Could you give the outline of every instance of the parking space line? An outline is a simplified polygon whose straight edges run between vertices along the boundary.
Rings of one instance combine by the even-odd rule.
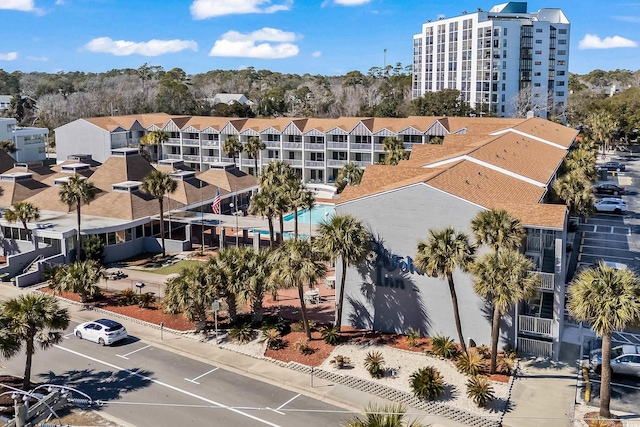
[[[124,355],[116,354],[116,356],[129,360],[128,359],[127,355],[128,356],[135,353],[145,349],[151,347],[151,345],[147,345],[147,346],[141,348],[128,353]]]
[[[217,367],[197,377],[192,379],[184,378],[185,380],[193,383],[198,385],[200,384],[197,380],[219,369],[219,367]]]
[[[290,403],[301,395],[302,394],[298,394],[292,398],[280,406],[281,407],[276,408],[276,410],[280,410],[281,409],[285,406]]]
[[[637,390],[640,390],[640,387],[624,384],[617,383],[613,383],[612,381],[611,385],[625,388],[629,388]],[[591,381],[599,384],[601,381],[594,379],[591,380]]]
[[[590,253],[584,253],[583,251],[583,253],[579,255],[589,256],[599,258],[612,258],[616,259],[629,260],[629,261],[633,260],[633,258],[625,257],[610,255],[602,255]],[[605,249],[609,249],[611,248],[607,248]]]
[[[70,332],[72,333],[69,333],[63,336],[64,339],[70,339],[69,337],[76,334],[73,333],[75,332]]]

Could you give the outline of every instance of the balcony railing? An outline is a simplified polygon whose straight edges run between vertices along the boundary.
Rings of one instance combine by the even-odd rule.
[[[372,147],[372,144],[366,143],[351,143],[350,145],[350,149],[355,150],[362,150],[371,151]]]
[[[184,155],[183,158],[185,161],[194,162],[200,162],[200,156],[198,155]]]
[[[345,160],[338,160],[329,159],[327,162],[328,166],[339,167],[345,166],[344,165],[348,162]]]
[[[220,146],[220,142],[215,140],[203,140],[202,143],[203,146],[212,147],[218,147]]]
[[[164,144],[173,145],[180,145],[180,138],[168,138],[167,142]]]
[[[540,357],[544,357],[548,358],[552,357],[553,351],[553,347],[551,342],[541,341],[533,339],[519,337],[517,346],[519,351],[524,354],[532,355]]]
[[[520,315],[518,316],[519,326],[519,331],[522,332],[532,333],[544,336],[551,337],[553,330],[553,319],[548,319],[531,316]]]
[[[344,142],[327,142],[327,148],[332,149],[347,149],[348,145],[348,143]]]
[[[164,156],[166,159],[175,160],[182,160],[182,156],[179,154],[167,154]]]
[[[262,161],[262,165],[267,165],[271,162],[274,161],[278,161],[281,159],[277,158],[263,158]]]
[[[281,144],[280,141],[263,141],[263,142],[267,148],[280,148]]]
[[[202,156],[202,160],[203,162],[212,163],[216,163],[219,161],[217,156]]]
[[[310,167],[324,167],[325,163],[324,161],[316,161],[306,160],[305,162],[305,166]]]
[[[283,142],[282,144],[283,148],[292,149],[301,149],[302,147],[302,143],[298,142]]]
[[[530,272],[536,274],[540,277],[541,281],[539,287],[540,290],[554,291],[555,276],[553,273],[549,273],[538,271],[532,271]]]
[[[353,163],[358,166],[361,167],[367,167],[365,166],[370,165],[373,163],[370,161],[353,161],[350,163]]]
[[[305,149],[310,150],[324,150],[325,146],[325,144],[321,143],[305,143],[304,145]]]
[[[374,144],[374,150],[377,151],[384,151],[383,148],[383,144]]]
[[[183,145],[187,145],[196,146],[200,145],[200,141],[197,139],[183,139]]]
[[[292,166],[302,166],[303,164],[303,160],[293,159],[284,159],[285,162]]]
[[[405,150],[411,150],[414,144],[412,143],[403,143],[403,146]]]

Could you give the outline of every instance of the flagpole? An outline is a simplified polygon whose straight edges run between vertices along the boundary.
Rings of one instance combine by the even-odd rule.
[[[204,228],[205,224],[204,222],[203,205],[204,205],[203,201],[202,180],[200,180],[200,184],[201,202],[200,212],[201,214],[201,244],[202,250],[204,253],[205,248],[205,244],[204,235],[205,237]]]

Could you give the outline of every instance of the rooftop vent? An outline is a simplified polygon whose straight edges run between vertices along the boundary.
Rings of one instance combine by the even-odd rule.
[[[85,163],[91,160],[92,160],[92,156],[89,154],[72,154],[74,155],[69,155],[66,160],[71,160],[83,163]]]
[[[113,149],[111,152],[111,156],[120,157],[128,157],[138,155],[140,154],[138,149],[137,148],[133,148],[123,147],[124,148]]]
[[[83,163],[72,163],[74,164],[70,164],[62,165],[61,170],[64,173],[75,173],[86,170],[89,170],[90,166],[89,164]]]
[[[54,180],[54,185],[57,186],[61,186],[69,182],[71,178],[71,176],[68,176],[64,177],[58,178]],[[86,179],[86,177],[79,175],[79,179],[82,180]]]
[[[33,178],[33,174],[32,173],[22,172],[15,172],[11,173],[8,173],[0,175],[0,181],[11,182],[17,182],[22,181],[29,180]]]
[[[142,182],[138,181],[124,181],[126,182],[117,183],[112,185],[112,190],[116,192],[123,192],[130,193],[138,190]]]
[[[189,179],[195,178],[196,172],[194,171],[176,171],[171,173],[172,178],[173,178],[180,181],[185,181]]]

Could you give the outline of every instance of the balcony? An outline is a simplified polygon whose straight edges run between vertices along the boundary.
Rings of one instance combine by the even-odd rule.
[[[305,149],[310,150],[324,150],[325,146],[325,144],[323,143],[305,143],[304,145]]]
[[[383,146],[383,144],[374,144],[374,151],[384,151]]]
[[[351,143],[350,145],[350,149],[353,150],[358,150],[371,151],[372,147],[372,144],[368,143]]]
[[[373,163],[370,160],[366,161],[352,161],[350,162],[360,167],[367,167],[365,166],[370,165]]]
[[[519,352],[525,354],[548,358],[552,357],[553,353],[553,347],[552,342],[538,340],[527,338],[523,338],[519,337],[517,345]]]
[[[295,159],[284,159],[285,162],[292,166],[297,166],[301,167],[303,165],[303,161],[300,159],[301,160]]]
[[[552,273],[543,272],[539,271],[530,271],[530,273],[536,274],[540,277],[541,281],[538,289],[546,291],[554,291],[554,283],[555,275]]]
[[[263,144],[264,142],[266,148],[280,148],[281,144],[280,141],[263,141]]]
[[[316,161],[306,160],[305,162],[305,166],[308,167],[320,168],[324,168],[325,164],[325,162],[323,161]]]
[[[279,161],[281,159],[277,158],[263,158],[262,161],[262,165],[267,165],[271,162],[275,161]]]
[[[414,144],[412,143],[403,143],[403,148],[406,150],[410,150],[412,149]]]
[[[243,159],[245,158],[241,159],[241,165],[244,166],[254,167],[255,165],[256,164],[254,159]],[[259,161],[258,162],[259,164]]]
[[[200,162],[200,156],[198,155],[184,155],[183,158],[184,161],[193,162]]]
[[[327,165],[331,167],[343,167],[346,163],[347,165],[347,160],[338,160],[330,159],[328,160],[327,161]]]
[[[342,149],[346,150],[348,147],[348,143],[344,142],[328,142],[327,144],[327,148],[332,149]]]
[[[175,160],[182,160],[182,156],[179,154],[167,154],[164,156],[166,159]]]
[[[202,161],[208,163],[216,163],[219,161],[217,156],[202,156]]]
[[[518,320],[519,332],[529,333],[547,337],[552,337],[553,329],[553,319],[549,319],[531,316],[519,315]]]
[[[298,142],[283,142],[282,144],[283,148],[292,149],[301,149],[302,147],[302,143]]]
[[[167,145],[180,145],[181,143],[181,142],[180,138],[168,138],[167,142],[164,143]]]
[[[200,141],[197,139],[183,139],[183,145],[198,146],[200,145]]]
[[[203,147],[220,147],[220,142],[217,140],[203,140],[202,143]]]

